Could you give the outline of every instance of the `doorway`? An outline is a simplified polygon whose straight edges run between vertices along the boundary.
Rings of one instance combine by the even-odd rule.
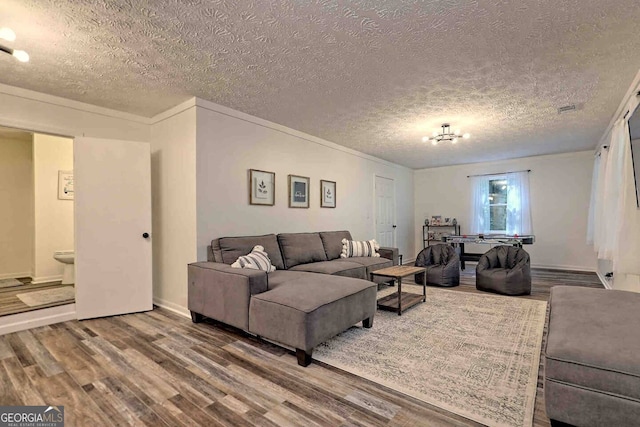
[[[395,214],[396,210],[395,203],[395,183],[393,179],[375,175],[375,180],[375,233],[377,242],[382,246],[387,247],[396,247],[396,233]]]
[[[66,257],[57,256],[68,262],[73,259],[74,239],[73,229],[74,209],[72,172],[73,168],[73,140],[69,139],[9,128],[0,127],[0,196],[5,202],[0,210],[0,235],[4,236],[0,249],[0,316],[10,315],[73,303],[75,299],[75,291],[73,283],[73,264],[69,267],[54,258],[54,252],[66,252]],[[67,177],[66,185],[62,185],[63,193],[59,192],[61,177]],[[63,281],[64,268],[69,272],[67,280]]]

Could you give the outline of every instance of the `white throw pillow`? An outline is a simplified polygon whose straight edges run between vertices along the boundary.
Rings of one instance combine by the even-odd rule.
[[[380,257],[380,254],[377,252],[380,246],[375,240],[361,241],[357,241],[342,239],[343,248],[340,256],[341,258],[358,257]]]
[[[268,273],[276,270],[276,267],[272,265],[271,261],[264,249],[264,247],[260,245],[256,245],[248,255],[241,256],[230,266],[234,268],[243,268],[266,271]]]

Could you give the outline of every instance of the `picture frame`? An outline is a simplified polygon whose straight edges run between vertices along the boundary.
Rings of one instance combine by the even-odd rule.
[[[250,205],[274,206],[275,202],[275,173],[272,172],[254,169],[249,169],[249,201]]]
[[[58,200],[74,200],[74,192],[73,171],[66,171],[58,170]]]
[[[336,182],[332,181],[324,180],[320,180],[320,208],[336,208],[337,197],[336,194]]]
[[[309,208],[310,178],[308,177],[293,175],[288,175],[289,201],[289,208]]]

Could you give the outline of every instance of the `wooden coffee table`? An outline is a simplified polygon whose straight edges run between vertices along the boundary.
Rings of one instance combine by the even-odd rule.
[[[406,266],[401,265],[389,267],[371,272],[370,277],[372,282],[374,276],[388,277],[398,281],[398,291],[382,298],[378,299],[377,304],[379,309],[394,311],[401,315],[403,311],[421,302],[426,302],[426,268],[422,267]],[[414,275],[418,273],[424,273],[423,286],[423,295],[402,292],[401,286],[403,277]]]

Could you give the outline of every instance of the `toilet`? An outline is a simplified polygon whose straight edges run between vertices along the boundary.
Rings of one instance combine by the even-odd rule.
[[[64,270],[61,284],[74,284],[75,280],[74,263],[75,256],[74,251],[68,250],[70,251],[57,251],[53,254],[54,259],[64,264]]]

